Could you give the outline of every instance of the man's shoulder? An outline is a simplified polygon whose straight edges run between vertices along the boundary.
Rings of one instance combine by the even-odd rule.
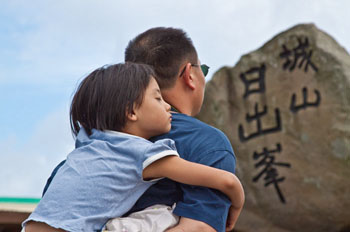
[[[220,130],[199,120],[196,118],[183,114],[177,113],[173,113],[175,114],[172,114],[173,119],[173,123],[176,124],[185,125],[183,126],[191,125],[191,127],[195,127],[197,129],[208,130],[209,132],[218,133],[222,133]]]
[[[226,135],[220,130],[201,121],[195,118],[182,114],[174,114],[173,113],[172,129],[168,134],[161,136],[173,139],[176,143],[179,153],[183,152],[188,154],[195,153],[197,157],[199,153],[205,154],[217,151],[224,151],[234,155],[234,153],[230,142]]]
[[[216,139],[221,139],[227,141],[228,141],[228,139],[226,135],[220,130],[212,126],[193,117],[182,114],[177,113],[176,115],[174,112],[173,117],[173,124],[172,122],[173,128],[171,129],[183,131],[190,130],[195,134],[200,134],[202,138],[203,137],[212,137],[212,136]]]

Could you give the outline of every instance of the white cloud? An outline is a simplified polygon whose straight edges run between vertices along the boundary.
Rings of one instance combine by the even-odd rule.
[[[266,1],[253,0],[247,1],[233,1],[229,0],[213,1],[204,1],[200,0],[188,1],[165,2],[160,0],[140,1],[110,1],[106,0],[96,1],[91,0],[79,1],[36,1],[29,3],[23,0],[12,3],[17,22],[23,26],[27,26],[28,30],[15,31],[13,36],[22,47],[17,55],[22,65],[15,74],[15,79],[5,79],[9,81],[45,82],[63,82],[68,79],[76,79],[86,74],[93,69],[106,63],[123,62],[123,51],[129,40],[139,33],[153,26],[171,26],[184,28],[193,39],[203,60],[212,66],[211,74],[222,65],[234,65],[240,56],[260,46],[276,34],[298,23],[309,22],[315,22],[320,28],[331,32],[346,46],[350,40],[344,34],[349,23],[345,22],[347,10],[350,5],[348,1],[304,1],[300,0],[291,2],[278,1],[274,0]]]
[[[56,165],[67,156],[67,155],[74,147],[74,141],[71,135],[69,126],[68,113],[67,109],[61,109],[47,115],[47,117],[38,124],[29,139],[25,142],[16,140],[16,135],[12,135],[0,142],[0,148],[1,152],[0,161],[2,167],[0,170],[0,175],[3,179],[0,183],[0,196],[13,196],[36,197],[40,197],[44,185],[51,172]]]
[[[277,34],[299,23],[307,23],[312,22],[332,36],[349,51],[350,43],[348,12],[350,1],[343,0],[335,1],[328,0],[310,1],[251,0],[247,1],[220,0],[216,1],[207,0],[177,1],[150,0],[146,1],[76,0],[47,1],[39,0],[14,0],[3,3],[0,13],[5,9],[7,17],[0,26],[6,25],[5,42],[11,41],[11,47],[6,43],[0,44],[0,62],[0,85],[7,82],[24,85],[26,83],[44,88],[41,93],[74,88],[78,79],[84,76],[93,69],[104,64],[123,61],[124,49],[130,39],[146,29],[156,26],[169,26],[183,28],[193,40],[202,61],[211,66],[209,77],[222,66],[227,65],[233,66],[242,55],[256,49]],[[39,105],[34,104],[29,107],[36,112],[43,112],[41,117],[46,118],[38,124],[26,140],[22,140],[21,131],[11,135],[7,135],[5,140],[0,141],[0,162],[2,166],[0,175],[5,181],[0,181],[0,195],[40,196],[43,185],[51,171],[68,153],[73,147],[73,142],[69,127],[67,106],[49,113]],[[14,102],[12,107],[21,107]],[[13,90],[14,94],[22,94],[18,91]],[[62,95],[67,94],[62,90]]]

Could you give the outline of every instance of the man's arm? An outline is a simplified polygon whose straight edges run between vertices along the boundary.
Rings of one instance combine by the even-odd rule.
[[[48,224],[41,222],[33,221],[29,221],[25,226],[25,232],[65,232],[64,230],[55,228],[48,225]]]
[[[226,230],[227,218],[231,204],[230,200],[221,192],[213,189],[201,187],[185,185],[180,185],[183,193],[183,198],[179,201],[177,203],[173,213],[184,218],[188,218],[206,223],[217,231],[221,232]],[[228,171],[234,174],[235,168],[235,160],[234,156],[230,151],[218,151],[212,152],[201,159],[198,162]]]
[[[47,181],[44,188],[42,195],[42,197],[44,196],[54,177],[59,169],[65,164],[66,160],[64,160],[60,162],[54,169]]]

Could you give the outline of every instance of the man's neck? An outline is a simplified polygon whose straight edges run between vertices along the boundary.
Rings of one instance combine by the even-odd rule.
[[[162,94],[165,101],[171,105],[177,112],[188,115],[189,116],[193,116],[192,113],[192,107],[189,100],[186,95],[186,94],[181,91],[178,91],[174,88],[167,90],[162,90]]]

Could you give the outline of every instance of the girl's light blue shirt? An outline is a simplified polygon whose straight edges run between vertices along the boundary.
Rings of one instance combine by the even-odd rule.
[[[68,155],[66,163],[60,168],[47,191],[32,214],[23,223],[23,225],[30,220],[44,222],[52,227],[59,228],[69,231],[101,231],[104,226],[109,219],[121,216],[127,212],[139,198],[155,181],[144,181],[142,177],[143,169],[155,161],[166,156],[173,155],[178,155],[173,140],[167,139],[158,140],[154,143],[140,137],[118,132],[92,130],[92,134],[89,137],[82,127],[76,139],[76,148]]]

